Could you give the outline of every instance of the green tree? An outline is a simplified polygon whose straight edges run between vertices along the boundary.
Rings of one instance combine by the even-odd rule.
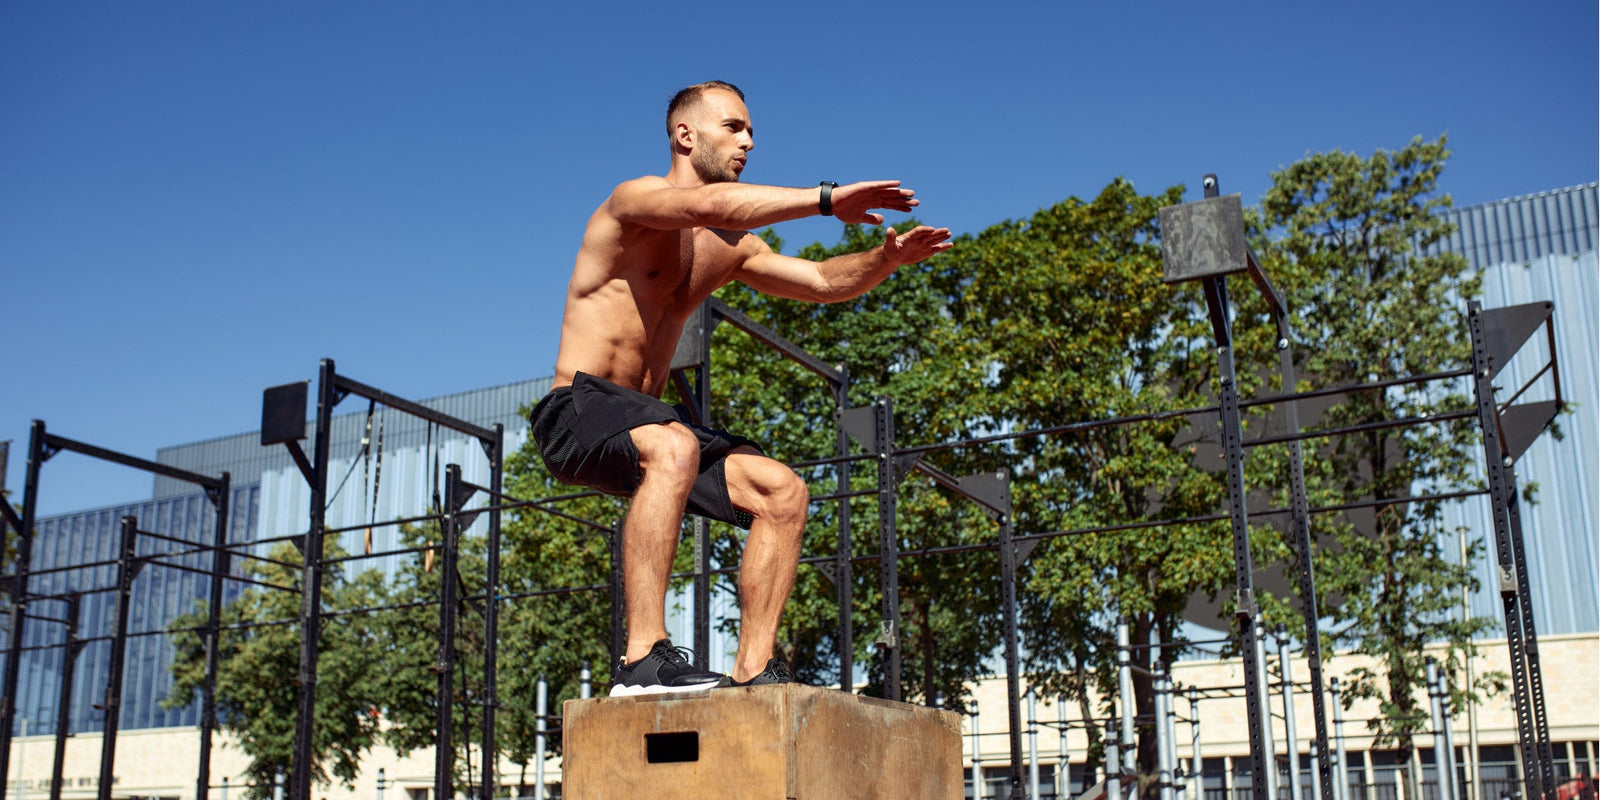
[[[378,633],[385,666],[374,679],[386,723],[381,740],[402,755],[434,746],[437,741],[441,645],[440,640],[440,605],[442,582],[441,525],[401,526],[400,546],[418,550],[387,580],[384,610],[375,613],[372,620]],[[485,536],[459,536],[457,573],[459,577],[455,624],[452,721],[453,783],[459,786],[477,780],[483,756],[478,747],[485,691],[484,680],[485,633],[482,582],[487,562]]]
[[[981,423],[977,429],[1024,430],[1123,417],[1144,417],[1143,421],[1057,435],[1020,437],[1004,449],[1013,472],[1014,515],[1018,533],[1047,533],[1198,516],[1214,512],[1226,499],[1225,485],[1195,462],[1201,442],[1195,424],[1181,416],[1151,419],[1148,415],[1205,405],[1216,364],[1209,348],[1193,344],[1205,332],[1196,328],[1194,290],[1163,285],[1157,226],[1158,208],[1179,202],[1181,188],[1144,196],[1119,179],[1090,201],[1070,198],[1023,221],[1006,222],[960,242],[949,257],[961,266],[949,270],[953,341],[945,348],[961,357],[929,367],[943,371],[936,382],[965,387],[958,418]],[[1174,639],[1181,614],[1194,592],[1220,590],[1231,576],[1230,539],[1226,522],[1054,537],[1041,543],[1021,567],[1027,589],[1021,595],[1030,670],[1034,684],[1085,704],[1091,674],[1105,698],[1115,695],[1115,619],[1127,619],[1135,664],[1148,669],[1155,654],[1148,644]],[[1136,711],[1152,713],[1154,693],[1147,675],[1135,679]],[[1141,737],[1138,760],[1147,768],[1154,765],[1154,738],[1148,730]],[[1262,548],[1274,538],[1261,531]]]
[[[286,543],[273,548],[267,561],[252,560],[248,577],[294,591],[256,587],[248,588],[223,609],[216,688],[218,726],[235,737],[239,747],[249,756],[247,796],[253,800],[271,798],[273,776],[286,775],[292,766],[299,688],[297,681],[300,646],[299,607],[303,560],[298,550]],[[349,577],[342,568],[326,570],[321,594],[324,617],[320,630],[312,760],[313,780],[322,785],[337,780],[349,788],[357,778],[360,757],[378,740],[380,715],[373,699],[379,696],[373,680],[384,669],[377,634],[363,613],[351,613],[378,605],[382,597],[380,576],[372,570]],[[163,705],[179,709],[195,701],[204,683],[206,666],[204,638],[194,628],[205,625],[207,610],[203,601],[197,611],[176,618],[170,626],[175,652],[171,668],[175,683]],[[325,559],[344,555],[331,537],[325,543]]]
[[[506,515],[501,566],[502,596],[498,658],[500,713],[497,722],[499,745],[508,759],[524,768],[520,782],[526,784],[526,768],[537,756],[536,684],[541,675],[547,679],[550,715],[560,715],[563,701],[579,698],[581,669],[590,667],[596,695],[603,694],[610,681],[610,532],[626,510],[623,501],[556,482],[548,473],[531,438],[506,461],[506,493],[519,498],[550,500],[538,507],[522,509]],[[561,745],[557,725],[551,722],[547,747],[558,753]]]
[[[1443,136],[1431,143],[1418,138],[1398,151],[1381,150],[1368,157],[1336,151],[1309,156],[1277,173],[1260,206],[1259,224],[1269,238],[1256,240],[1291,304],[1301,341],[1312,344],[1299,350],[1303,374],[1320,385],[1355,384],[1442,373],[1471,363],[1463,305],[1479,292],[1479,281],[1459,254],[1426,252],[1450,233],[1450,225],[1436,213],[1451,203],[1436,187],[1449,153]],[[1368,722],[1378,739],[1410,752],[1414,734],[1427,728],[1427,713],[1414,698],[1424,679],[1424,645],[1446,643],[1446,668],[1456,670],[1473,651],[1471,636],[1494,624],[1487,620],[1462,621],[1454,612],[1461,587],[1477,588],[1470,570],[1440,548],[1443,502],[1408,498],[1454,490],[1475,480],[1473,455],[1478,439],[1470,421],[1369,428],[1321,442],[1307,480],[1347,501],[1377,501],[1371,511],[1318,520],[1317,579],[1332,623],[1330,643],[1377,657],[1381,667],[1355,673],[1347,700],[1378,699],[1382,715]],[[1320,415],[1325,428],[1425,417],[1472,407],[1460,383],[1436,382],[1352,393]]]
[[[865,407],[882,395],[894,403],[897,447],[948,440],[963,427],[953,404],[962,387],[937,384],[925,365],[948,357],[940,349],[939,331],[949,325],[948,297],[937,284],[948,262],[938,256],[920,264],[903,266],[879,286],[858,298],[833,304],[802,303],[762,295],[738,284],[721,289],[719,297],[825,362],[848,371],[850,407]],[[901,678],[905,699],[926,701],[933,694],[952,707],[966,703],[969,682],[988,673],[984,662],[998,636],[994,554],[955,552],[942,555],[904,558],[899,562]],[[836,446],[835,400],[823,380],[742,332],[719,328],[712,353],[711,403],[715,425],[752,434],[773,457],[791,463],[833,456]],[[839,616],[833,577],[819,567],[803,566],[780,633],[780,649],[803,679],[819,683],[838,682]],[[973,506],[914,474],[900,484],[897,499],[897,547],[903,551],[993,541],[995,529]],[[881,604],[881,564],[858,560],[852,572],[854,659],[866,669],[869,694],[883,694],[885,660],[877,646]],[[837,552],[840,502],[829,500],[814,503],[802,555],[827,556]],[[853,556],[870,559],[880,551],[877,502],[870,496],[850,500]],[[840,488],[833,465],[800,470],[816,497],[850,489],[863,492],[876,486],[876,465],[871,459],[853,464],[851,486]],[[885,229],[845,226],[839,243],[802,247],[798,256],[816,261],[881,245]],[[720,563],[737,563],[740,539],[722,536],[717,552]],[[961,464],[942,455],[930,455],[930,461],[957,470]],[[907,219],[894,227],[904,231],[918,223]]]

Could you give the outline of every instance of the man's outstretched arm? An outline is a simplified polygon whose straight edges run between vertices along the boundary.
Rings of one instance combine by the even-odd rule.
[[[818,262],[781,255],[771,250],[764,241],[756,239],[759,250],[748,258],[732,277],[763,293],[785,298],[813,302],[837,302],[854,298],[874,288],[902,265],[915,263],[953,247],[948,229],[920,226],[904,234],[897,234],[892,227],[885,230],[885,242],[872,250],[844,255]]]
[[[727,230],[751,230],[819,214],[820,187],[794,188],[727,182],[691,188],[674,187],[664,177],[652,176],[629,181],[617,186],[608,201],[609,210],[618,221],[664,230],[709,227]],[[908,211],[919,203],[912,190],[901,188],[899,181],[870,181],[842,185],[830,191],[834,216],[846,223],[879,225],[884,218],[873,209]]]

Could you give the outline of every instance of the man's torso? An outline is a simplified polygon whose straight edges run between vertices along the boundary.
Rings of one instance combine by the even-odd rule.
[[[658,230],[620,223],[602,205],[589,220],[568,289],[554,386],[565,386],[579,370],[657,397],[665,390],[671,359],[686,319],[712,292],[727,282],[759,243],[749,232],[711,229]]]

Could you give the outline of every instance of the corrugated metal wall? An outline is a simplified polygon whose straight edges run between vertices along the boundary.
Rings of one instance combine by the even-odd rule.
[[[1575,407],[1556,421],[1565,438],[1547,432],[1537,440],[1516,464],[1519,487],[1537,486],[1537,502],[1521,509],[1536,628],[1540,634],[1600,631],[1600,545],[1600,515],[1596,483],[1600,480],[1600,379],[1595,370],[1600,361],[1600,265],[1597,261],[1597,184],[1592,184],[1455,210],[1446,215],[1461,227],[1447,249],[1463,253],[1483,275],[1483,306],[1489,308],[1552,300],[1558,359],[1563,395]],[[1493,529],[1488,500],[1477,498],[1448,509],[1447,525],[1467,527],[1471,538],[1485,543],[1487,556],[1476,568],[1483,589],[1470,599],[1473,615],[1501,620],[1502,608],[1493,567]],[[1497,381],[1503,402],[1546,361],[1548,348],[1541,333],[1535,335]],[[1548,376],[1518,402],[1552,399]]]
[[[1529,262],[1547,255],[1572,255],[1597,250],[1597,183],[1582,185],[1452,210],[1443,215],[1457,226],[1456,232],[1431,250],[1459,253],[1466,256],[1474,268],[1484,271],[1504,264]]]

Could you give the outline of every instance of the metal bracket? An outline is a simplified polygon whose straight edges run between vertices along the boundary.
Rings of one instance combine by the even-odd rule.
[[[892,620],[882,620],[880,623],[880,632],[878,637],[873,644],[879,648],[892,650],[898,648],[897,624]]]
[[[1502,445],[1511,461],[1517,461],[1562,410],[1562,402],[1558,400],[1545,401],[1521,404],[1507,408],[1499,415],[1503,434]]]
[[[878,433],[876,423],[876,409],[872,406],[839,409],[835,414],[838,425],[852,438],[868,450],[876,452],[878,448]]]
[[[831,585],[837,585],[837,573],[834,562],[828,561],[813,562],[813,566],[828,580]]]

